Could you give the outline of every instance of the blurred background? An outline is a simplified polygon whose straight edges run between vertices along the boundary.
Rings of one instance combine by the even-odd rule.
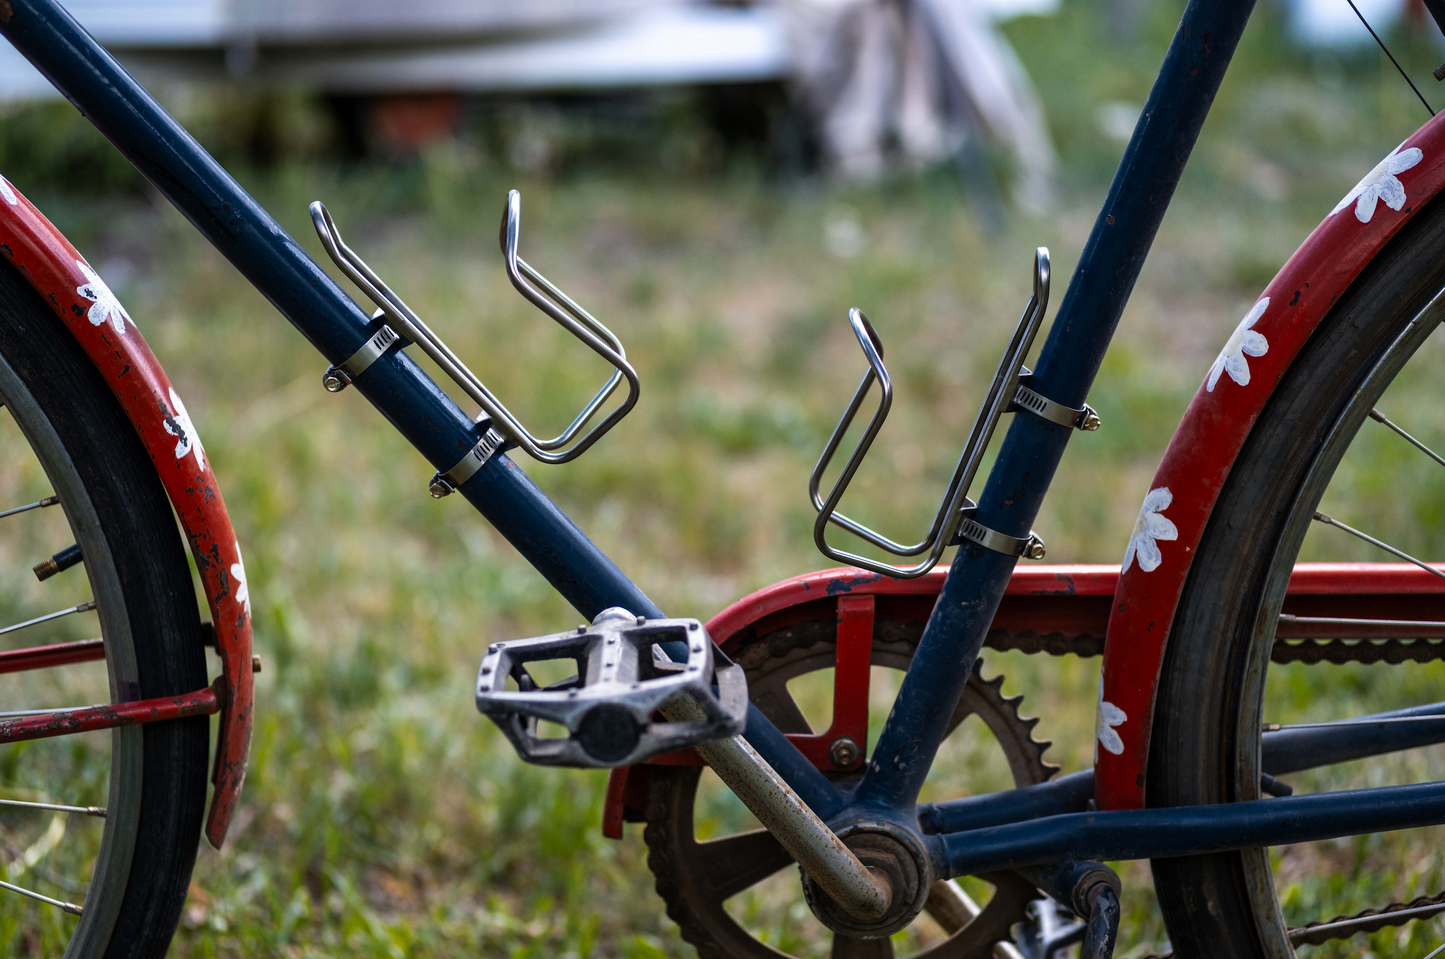
[[[1034,246],[1053,249],[1057,305],[1184,5],[1175,0],[781,0],[775,3],[582,0],[392,2],[324,0],[76,0],[71,9],[325,266],[305,206],[324,199],[353,245],[526,421],[561,427],[605,375],[588,353],[524,304],[505,282],[494,232],[507,188],[523,191],[525,257],[621,335],[645,385],[639,409],[575,465],[524,468],[667,610],[704,619],[752,589],[827,564],[811,545],[806,475],[863,368],[845,311],[864,308],[884,339],[899,392],[889,424],[851,494],[850,512],[899,536],[926,524],[1027,290]],[[487,642],[570,627],[577,616],[462,502],[427,497],[430,470],[358,396],[321,390],[322,361],[11,48],[0,44],[0,171],[54,220],[119,294],[176,383],[210,452],[245,549],[260,654],[257,734],[244,803],[225,851],[203,850],[173,956],[691,956],[654,894],[636,826],[620,844],[599,836],[603,774],[527,768],[471,705],[472,674]],[[1428,116],[1342,0],[1261,0],[1091,397],[1105,429],[1075,439],[1038,526],[1052,561],[1117,563],[1164,443],[1218,349],[1284,260],[1352,185]],[[1005,674],[1067,772],[1089,765],[1097,662],[992,653],[985,672]],[[1373,0],[1359,5],[1432,102],[1445,100],[1429,73],[1445,56],[1440,34],[1417,1]],[[1144,866],[1126,869],[1126,956],[1168,951]],[[796,904],[745,907],[771,943],[800,955],[827,955]],[[8,953],[46,955],[62,921],[23,911],[0,916]],[[1375,667],[1338,667],[1367,705]],[[1368,476],[1357,490],[1361,510],[1374,500]],[[1406,524],[1429,547],[1439,529]]]

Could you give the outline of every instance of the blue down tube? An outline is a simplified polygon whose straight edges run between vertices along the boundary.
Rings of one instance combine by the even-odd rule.
[[[10,0],[0,4],[0,32],[46,76],[179,211],[332,363],[339,363],[356,351],[379,327],[172,117],[54,0]],[[460,489],[462,493],[556,589],[588,619],[611,605],[654,618],[664,613],[506,456],[496,456]],[[478,441],[491,423],[476,423],[401,350],[393,348],[356,379],[355,386],[437,470],[451,469]],[[838,808],[840,795],[756,708],[749,711],[747,739],[823,816]]]

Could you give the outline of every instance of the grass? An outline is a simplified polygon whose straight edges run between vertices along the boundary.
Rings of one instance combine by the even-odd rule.
[[[614,162],[518,172],[483,141],[439,147],[411,164],[350,166],[295,160],[241,174],[246,186],[320,259],[304,207],[325,199],[350,241],[525,420],[559,428],[604,375],[596,362],[517,298],[499,269],[494,220],[508,186],[524,193],[524,256],[621,334],[646,386],[639,409],[575,465],[527,471],[667,611],[705,618],[748,591],[826,563],[811,546],[806,474],[863,367],[843,318],[850,305],[865,309],[885,340],[899,391],[892,416],[849,501],[857,515],[901,536],[925,523],[1026,292],[1032,248],[1050,246],[1057,277],[1071,273],[1121,150],[1100,119],[1141,105],[1179,9],[1154,3],[1119,32],[1097,7],[1070,1],[1057,16],[1017,20],[1006,28],[1042,92],[1063,160],[1059,197],[1047,219],[1015,214],[1002,234],[984,235],[946,171],[905,175],[868,187],[774,178],[707,149],[640,150],[631,171]],[[321,359],[185,223],[99,159],[93,193],[47,177],[58,161],[25,153],[21,140],[54,116],[69,158],[95,148],[60,111],[17,113],[0,122],[8,175],[43,206],[114,286],[175,381],[213,458],[246,554],[262,671],[251,772],[231,840],[220,853],[203,848],[173,955],[183,957],[689,956],[653,893],[639,833],[612,843],[598,833],[604,774],[528,768],[471,705],[472,674],[487,642],[566,628],[577,616],[459,497],[435,502],[425,494],[431,471],[353,391],[335,397],[320,390]],[[1290,50],[1264,8],[1243,44],[1091,396],[1106,426],[1073,442],[1037,527],[1057,562],[1117,562],[1161,451],[1208,364],[1269,277],[1344,192],[1425,117],[1416,100],[1374,55],[1310,55]],[[1439,843],[1418,836],[1341,841],[1286,851],[1287,913],[1313,919],[1360,907],[1342,894],[1358,876],[1379,876],[1387,898],[1440,889]],[[1440,699],[1436,668],[1330,667],[1276,669],[1270,694],[1280,720]],[[1097,662],[990,655],[1055,745],[1049,757],[1071,771],[1089,766]],[[1443,545],[1437,481],[1422,471],[1406,504],[1390,498],[1406,465],[1382,444],[1346,472],[1335,516],[1367,516],[1426,553]],[[8,954],[51,955],[68,927],[46,910],[0,899],[0,941]],[[1125,956],[1167,948],[1144,864],[1126,865]],[[35,751],[22,770],[0,768],[0,783],[95,779],[94,754]],[[816,955],[826,944],[788,894],[759,918],[773,941]],[[1418,923],[1313,955],[1422,955],[1435,930]],[[1440,776],[1438,754],[1406,755],[1395,764],[1299,780],[1306,789],[1387,775]],[[951,782],[994,768],[985,736],[939,764]],[[40,527],[3,547],[18,571],[62,544]],[[0,816],[12,848],[32,845],[49,821]],[[1424,41],[1395,37],[1396,52],[1422,77],[1436,55]],[[16,611],[45,602],[18,574],[4,579]],[[8,503],[37,482],[21,465],[0,470]],[[1406,425],[1438,440],[1445,421],[1425,402]],[[840,231],[864,237],[857,256],[830,254],[827,237]],[[1312,555],[1375,558],[1311,540]],[[1441,362],[1431,356],[1411,388],[1427,390]],[[206,141],[225,148],[224,124],[200,122]]]

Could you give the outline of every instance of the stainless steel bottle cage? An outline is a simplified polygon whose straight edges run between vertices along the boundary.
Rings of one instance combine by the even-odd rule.
[[[590,626],[542,637],[493,644],[480,665],[476,691],[476,706],[503,730],[523,760],[540,765],[591,767],[608,767],[641,762],[660,754],[740,734],[748,708],[747,682],[742,667],[722,659],[706,629],[695,619],[644,619],[617,607],[602,611]],[[570,660],[576,663],[577,675],[544,688],[538,686],[525,665],[547,660]],[[680,722],[656,721],[653,714],[681,695],[695,702],[697,720]],[[655,644],[671,642],[684,643],[689,653],[684,663],[672,662]],[[546,739],[538,735],[539,720],[566,727],[567,737]],[[508,678],[517,682],[518,689],[507,690]]]
[[[335,264],[373,300],[394,330],[386,325],[349,360],[327,371],[326,387],[336,392],[401,337],[419,346],[491,419],[496,430],[540,462],[554,464],[567,462],[581,455],[636,406],[640,388],[638,377],[626,358],[622,343],[609,329],[524,261],[518,254],[520,226],[520,192],[510,190],[504,208],[499,239],[509,280],[520,294],[615,367],[615,372],[562,433],[550,440],[536,438],[466,366],[444,342],[345,244],[330,214],[319,200],[310,205],[311,218],[323,245]],[[625,378],[629,387],[626,398],[578,441],[569,446]]]
[[[1040,396],[1025,384],[1032,376],[1022,365],[1045,315],[1049,297],[1050,265],[1048,249],[1039,246],[1035,254],[1032,294],[1005,352],[927,535],[917,544],[904,546],[836,511],[841,500],[888,415],[894,395],[891,379],[883,361],[882,341],[860,309],[849,310],[849,321],[869,366],[826,445],[810,477],[809,493],[818,514],[813,527],[815,544],[826,557],[898,579],[923,576],[936,564],[947,547],[965,540],[1002,552],[1040,560],[1045,546],[1035,533],[1021,539],[990,530],[971,519],[977,506],[966,497],[1001,415],[1022,409],[1051,422],[1088,430],[1098,429],[1099,419],[1089,406],[1077,411]],[[875,381],[881,391],[878,407],[826,499],[819,493],[822,477]],[[838,526],[887,552],[906,558],[926,554],[924,561],[909,567],[895,566],[832,547],[825,538],[829,524]]]

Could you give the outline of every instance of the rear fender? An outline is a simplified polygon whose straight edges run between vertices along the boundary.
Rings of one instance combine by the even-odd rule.
[[[8,182],[0,177],[0,252],[39,292],[88,355],[117,397],[146,449],[190,543],[211,613],[223,673],[214,686],[221,704],[213,794],[205,829],[208,840],[219,849],[234,813],[246,771],[253,720],[252,631],[249,596],[239,546],[210,463],[183,403],[133,321],[106,285],[61,233]]]
[[[1264,290],[1206,375],[1172,439],[1149,488],[1122,570],[1107,633],[1097,722],[1096,799],[1101,810],[1143,808],[1151,729],[1162,662],[1179,601],[1194,557],[1215,504],[1254,423],[1299,352],[1339,297],[1404,224],[1445,185],[1445,114],[1428,122],[1381,162],[1311,234]]]

